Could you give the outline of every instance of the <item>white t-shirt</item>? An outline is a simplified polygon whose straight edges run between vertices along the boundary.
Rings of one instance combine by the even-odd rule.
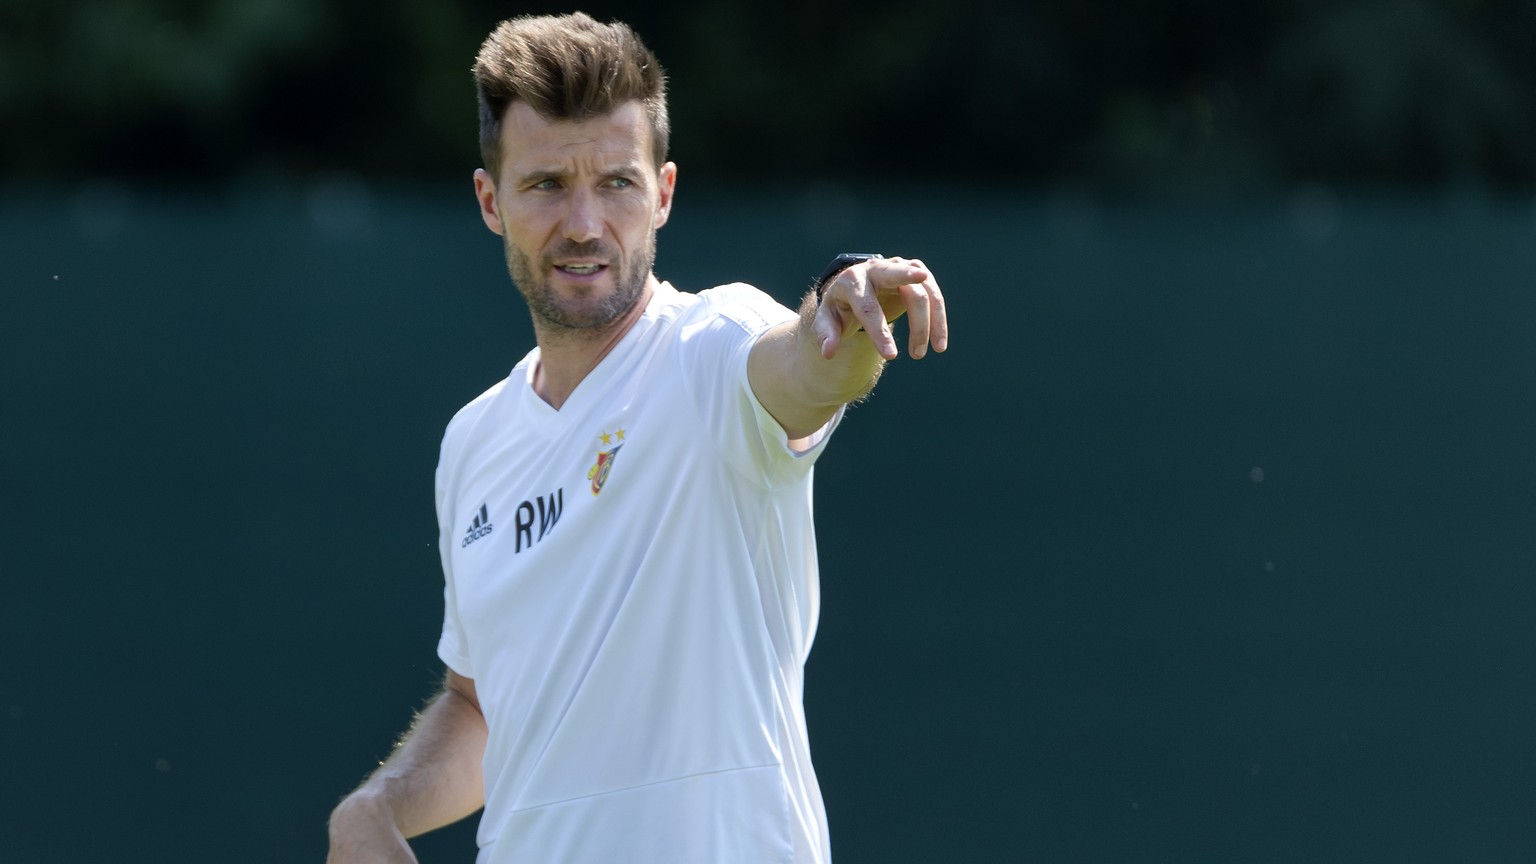
[[[490,730],[484,760],[486,804],[479,828],[480,864],[763,864],[828,864],[825,812],[810,761],[802,705],[803,666],[817,625],[819,591],[812,518],[812,466],[836,418],[797,453],[747,384],[747,354],[760,333],[795,314],[753,287],[737,284],[688,295],[662,284],[637,323],[556,412],[531,387],[539,353],[536,348],[502,381],[462,409],[448,425],[437,475],[437,504],[447,609],[438,654],[451,669],[473,680]]]

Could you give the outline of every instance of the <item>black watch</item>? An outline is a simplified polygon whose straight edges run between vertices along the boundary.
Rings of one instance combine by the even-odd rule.
[[[815,288],[818,301],[820,300],[828,283],[832,281],[841,271],[854,264],[865,261],[883,258],[884,256],[878,253],[839,253],[822,272],[815,282]]]

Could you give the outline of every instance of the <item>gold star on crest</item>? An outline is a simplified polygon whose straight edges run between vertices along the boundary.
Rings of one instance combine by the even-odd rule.
[[[600,439],[603,444],[607,445],[611,443],[612,437],[609,433],[605,432],[600,434]],[[620,437],[622,438],[622,434]]]
[[[617,438],[621,441],[625,440],[625,429],[619,428],[616,433]]]

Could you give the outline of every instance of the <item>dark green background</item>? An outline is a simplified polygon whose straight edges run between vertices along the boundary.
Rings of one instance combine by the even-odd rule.
[[[1536,210],[1528,199],[1336,197],[1319,190],[1225,206],[1102,205],[1086,194],[1016,200],[915,188],[689,188],[661,236],[660,275],[688,289],[744,278],[791,302],[823,259],[843,247],[922,255],[937,270],[952,302],[953,351],[895,364],[870,402],[852,410],[817,472],[824,597],[822,628],[808,668],[807,708],[839,861],[1526,861],[1536,852],[1536,698],[1533,345]],[[0,308],[0,571],[0,843],[6,862],[322,860],[327,810],[381,756],[441,674],[433,653],[441,606],[430,483],[441,427],[458,406],[500,377],[530,344],[529,325],[464,187],[325,186],[178,199],[114,184],[0,205],[5,261]],[[471,832],[459,827],[418,845],[427,861],[469,861]]]

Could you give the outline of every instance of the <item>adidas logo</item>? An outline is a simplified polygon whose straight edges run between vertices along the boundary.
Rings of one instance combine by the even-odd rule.
[[[486,505],[483,503],[461,542],[461,548],[465,548],[475,541],[492,533],[493,525],[489,517]]]

